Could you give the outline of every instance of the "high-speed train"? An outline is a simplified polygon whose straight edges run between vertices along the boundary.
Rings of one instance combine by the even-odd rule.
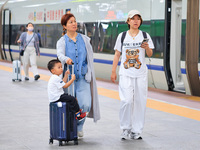
[[[188,84],[185,56],[186,55],[185,38],[186,26],[187,0],[171,0],[170,4],[164,0],[109,0],[111,1],[105,0],[5,0],[0,2],[1,13],[0,17],[0,28],[2,35],[0,40],[1,44],[1,58],[10,61],[15,59],[19,59],[19,47],[16,42],[21,33],[25,31],[25,26],[28,22],[32,22],[34,25],[34,32],[41,35],[41,42],[40,46],[41,56],[37,58],[38,66],[46,68],[47,62],[56,57],[56,42],[62,35],[62,26],[60,25],[60,21],[63,14],[70,12],[74,14],[78,23],[78,32],[82,33],[90,37],[94,52],[94,61],[96,76],[99,79],[110,80],[112,66],[112,62],[114,57],[114,47],[116,39],[119,33],[128,30],[128,27],[126,23],[127,14],[130,10],[135,9],[139,10],[143,19],[143,23],[139,30],[141,30],[149,33],[152,38],[155,47],[153,55],[151,58],[146,58],[146,62],[149,70],[149,75],[148,79],[149,87],[180,92],[188,94],[191,94],[191,90]],[[200,76],[200,62],[198,62],[198,76]],[[166,19],[166,12],[170,13],[170,19]]]

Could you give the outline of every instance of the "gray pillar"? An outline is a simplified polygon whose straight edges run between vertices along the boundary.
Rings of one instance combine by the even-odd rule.
[[[200,96],[200,82],[198,72],[199,51],[199,0],[188,0],[187,3],[187,12],[186,31],[186,71],[188,82],[191,92],[192,95],[196,96]]]

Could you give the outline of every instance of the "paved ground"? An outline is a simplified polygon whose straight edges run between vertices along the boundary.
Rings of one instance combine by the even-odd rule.
[[[124,149],[129,150],[172,150],[198,150],[200,145],[200,121],[195,120],[180,116],[149,108],[147,108],[146,115],[146,120],[143,135],[142,133],[143,140],[131,140],[121,141],[120,138],[121,131],[119,128],[119,117],[118,117],[120,101],[115,99],[100,95],[99,94],[101,114],[101,120],[94,124],[92,119],[87,118],[84,128],[84,138],[79,139],[79,146],[74,146],[72,141],[61,147],[58,146],[59,143],[55,140],[53,145],[49,145],[49,112],[47,93],[47,81],[41,80],[35,82],[32,77],[28,82],[23,81],[21,82],[12,82],[12,73],[8,71],[0,70],[1,77],[0,80],[0,102],[1,100],[0,109],[0,150],[51,150],[55,149],[98,150],[120,150]],[[112,88],[108,82],[105,89]],[[98,85],[102,87],[105,85],[98,81]],[[45,71],[39,71],[45,74]]]

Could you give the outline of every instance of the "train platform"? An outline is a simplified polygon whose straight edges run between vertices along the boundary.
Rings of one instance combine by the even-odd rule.
[[[73,141],[59,146],[59,141],[54,141],[54,144],[49,144],[49,103],[47,95],[47,83],[51,74],[48,70],[42,69],[38,69],[41,77],[38,81],[34,81],[32,74],[30,72],[30,80],[25,82],[23,76],[21,82],[12,82],[12,64],[7,62],[0,61],[0,72],[1,76],[0,81],[0,102],[0,150],[55,150],[53,149],[83,150],[134,150],[198,150],[200,145],[200,97],[196,97],[179,93],[172,92],[149,88],[144,130],[142,135],[143,139],[141,140],[134,140],[130,139],[126,140],[121,140],[120,137],[121,131],[119,127],[119,112],[120,102],[118,94],[118,85],[113,83],[97,80],[99,98],[101,115],[101,119],[97,123],[93,123],[93,119],[87,118],[84,127],[84,137],[79,139],[79,145],[73,145]]]

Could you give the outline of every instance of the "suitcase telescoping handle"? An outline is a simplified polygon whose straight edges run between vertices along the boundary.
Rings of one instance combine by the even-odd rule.
[[[21,45],[22,44],[18,43],[19,47],[19,59],[21,62],[21,57],[20,53],[21,49],[20,51],[21,47]]]
[[[74,89],[74,83],[73,81],[72,86],[72,96],[75,96]],[[71,75],[74,74],[74,64],[73,61],[71,67],[72,65],[72,72],[70,72]],[[71,86],[69,86],[67,90],[68,90],[68,95],[70,92],[70,88]],[[69,65],[67,65],[67,70],[69,70]],[[69,80],[69,76],[67,80],[68,82]]]

